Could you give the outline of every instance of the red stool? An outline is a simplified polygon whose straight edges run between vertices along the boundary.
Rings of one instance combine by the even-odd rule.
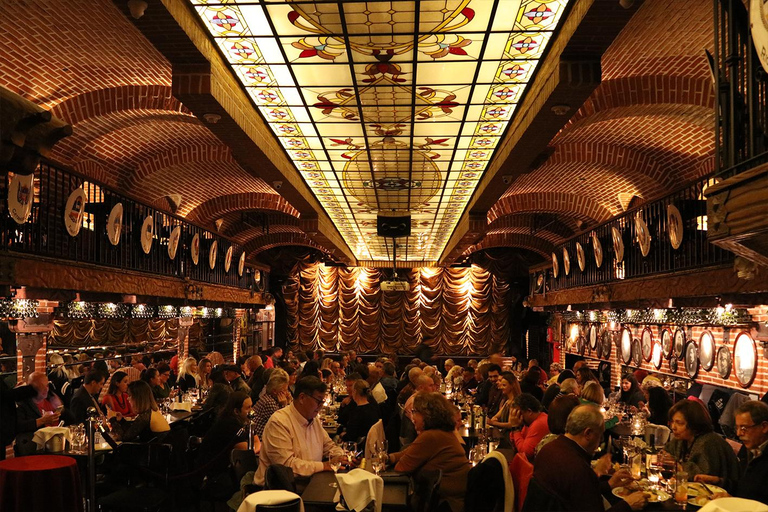
[[[4,512],[46,512],[54,510],[65,512],[83,512],[83,498],[78,467],[74,458],[56,455],[38,455],[21,457],[0,461],[0,509]]]

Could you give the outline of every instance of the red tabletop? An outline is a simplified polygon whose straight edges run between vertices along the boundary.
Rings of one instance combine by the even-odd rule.
[[[29,512],[44,511],[83,512],[83,501],[80,485],[79,471],[75,459],[57,455],[33,455],[0,461],[0,509],[4,512]]]

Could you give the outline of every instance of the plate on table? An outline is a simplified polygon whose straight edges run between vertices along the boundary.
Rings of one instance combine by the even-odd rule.
[[[697,482],[688,482],[688,502],[693,505],[700,507],[706,505],[710,501],[717,498],[726,496],[727,492],[723,488],[713,485],[708,484],[707,487],[711,490],[711,494],[705,490],[701,483]]]
[[[627,487],[618,487],[613,489],[612,492],[617,497],[623,498],[638,491],[645,492],[648,502],[662,502],[667,500],[671,497],[666,491],[647,488],[637,483],[634,483]]]

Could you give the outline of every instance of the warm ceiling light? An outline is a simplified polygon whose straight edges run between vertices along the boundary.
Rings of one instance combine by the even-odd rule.
[[[147,2],[143,0],[129,0],[128,3],[129,10],[132,17],[137,20],[143,17],[148,6]]]
[[[555,115],[562,116],[566,115],[571,109],[570,105],[564,104],[559,104],[551,107],[551,110]]]

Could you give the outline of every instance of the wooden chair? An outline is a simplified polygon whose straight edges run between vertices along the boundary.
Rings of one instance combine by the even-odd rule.
[[[417,472],[414,478],[414,483],[413,494],[411,498],[411,509],[415,512],[434,512],[438,509],[439,499],[438,494],[442,476],[442,470],[422,470]]]

